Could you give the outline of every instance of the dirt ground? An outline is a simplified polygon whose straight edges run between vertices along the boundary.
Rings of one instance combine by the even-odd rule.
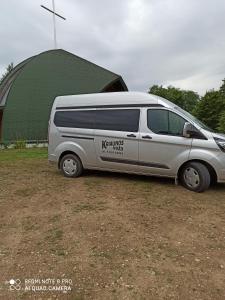
[[[190,192],[179,186],[175,186],[173,180],[87,171],[82,177],[75,179],[64,178],[54,165],[49,165],[47,158],[30,158],[0,160],[0,299],[71,299],[75,300],[88,299],[204,299],[225,299],[225,185],[218,185],[201,194]],[[24,289],[25,283],[30,279],[36,279],[36,283],[30,281],[30,286],[40,285],[40,280],[52,279],[65,283],[68,278],[71,290],[66,293],[61,291],[29,291]],[[20,280],[19,289],[15,290],[15,284],[9,285],[9,279]]]

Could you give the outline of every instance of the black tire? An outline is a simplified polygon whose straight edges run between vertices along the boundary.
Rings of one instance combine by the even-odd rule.
[[[78,177],[82,174],[83,170],[83,166],[81,161],[76,155],[70,154],[66,154],[68,155],[63,156],[60,162],[60,170],[61,170],[65,177],[74,178],[74,177]]]
[[[203,192],[208,189],[210,185],[211,179],[209,171],[206,166],[201,163],[197,162],[190,162],[184,166],[181,172],[180,179],[183,186],[188,189],[195,192]]]

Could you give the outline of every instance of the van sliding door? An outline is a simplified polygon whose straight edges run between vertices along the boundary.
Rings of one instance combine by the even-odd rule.
[[[138,171],[138,141],[139,135],[138,131],[139,125],[139,120],[140,110],[135,108],[124,109],[96,109],[96,120],[94,133],[95,137],[95,146],[97,157],[97,164],[100,168],[109,170],[128,171]]]

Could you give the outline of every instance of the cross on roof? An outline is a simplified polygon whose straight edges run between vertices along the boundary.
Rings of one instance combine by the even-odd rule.
[[[64,20],[66,20],[66,18],[62,16],[55,12],[55,2],[56,1],[52,0],[52,10],[48,8],[43,5],[40,6],[49,12],[53,14],[53,21],[54,37],[54,48],[57,49],[57,43],[56,28],[56,23],[55,16],[56,16]]]

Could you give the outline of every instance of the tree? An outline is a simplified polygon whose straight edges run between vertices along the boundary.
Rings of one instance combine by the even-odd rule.
[[[150,88],[149,93],[157,95],[167,99],[174,103],[193,114],[207,125],[213,129],[225,132],[225,80],[224,78],[222,85],[218,91],[212,90],[207,92],[204,96],[200,98],[198,94],[192,91],[187,91],[183,90],[170,86],[166,88],[161,86],[155,85]]]
[[[9,73],[13,70],[14,66],[13,63],[11,63],[7,66],[6,70],[3,74],[1,78],[0,79],[0,85],[1,85],[3,81]]]
[[[221,132],[225,133],[225,107],[224,105],[223,112],[221,114],[219,122],[219,125],[218,130]],[[223,83],[219,90],[223,103],[225,104],[225,79],[222,80]]]
[[[181,90],[181,89],[170,86],[166,88],[157,85],[153,85],[149,90],[149,93],[160,96],[174,103],[182,108],[187,111],[192,112],[197,104],[198,104],[200,98],[198,94],[196,92],[188,90]]]
[[[223,83],[219,90],[222,95],[225,96],[225,79],[221,80],[223,81]]]
[[[206,93],[201,99],[196,108],[194,113],[196,116],[198,118],[205,123],[211,128],[216,130],[219,126],[220,118],[225,109],[225,99],[221,96],[221,92],[212,90],[207,92]]]
[[[222,133],[225,133],[225,110],[221,115],[219,121],[218,131]]]
[[[191,113],[192,113],[200,100],[200,98],[198,94],[196,92],[188,90],[187,91],[183,90],[182,93],[183,104],[182,108],[187,111]]]

